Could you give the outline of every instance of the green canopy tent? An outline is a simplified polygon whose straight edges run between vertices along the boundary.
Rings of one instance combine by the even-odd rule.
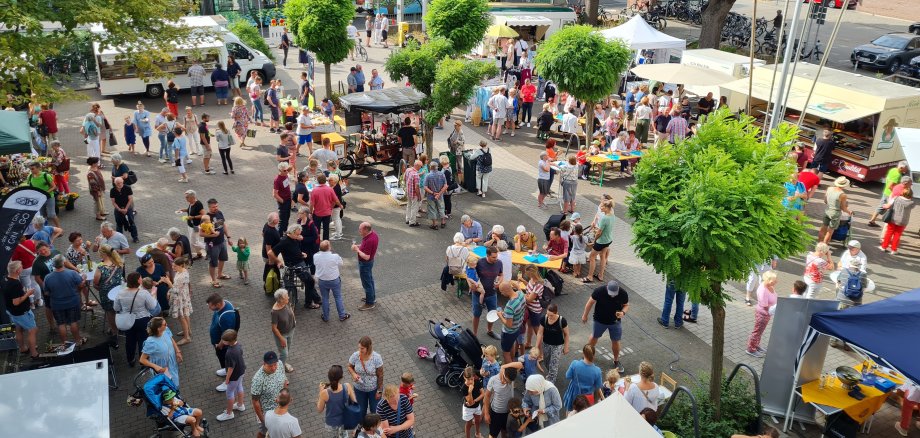
[[[29,126],[27,113],[20,111],[0,111],[0,155],[4,155],[22,153],[30,153],[32,145],[31,142],[31,131]]]

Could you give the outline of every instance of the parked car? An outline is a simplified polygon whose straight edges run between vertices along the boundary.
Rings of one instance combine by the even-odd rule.
[[[910,60],[909,63],[901,67],[900,74],[914,78],[920,79],[920,55]]]
[[[920,35],[920,22],[916,22],[916,23],[911,24],[908,29],[909,32],[914,33]]]
[[[920,55],[920,36],[909,33],[890,33],[879,37],[870,43],[854,48],[850,56],[851,63],[855,65],[858,61],[860,66],[881,69],[891,73],[897,72],[901,66],[906,64],[913,58]]]

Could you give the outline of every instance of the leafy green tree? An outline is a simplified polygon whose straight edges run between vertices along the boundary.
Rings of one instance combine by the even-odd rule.
[[[481,42],[486,31],[491,24],[491,18],[488,12],[488,4],[486,0],[432,0],[424,19],[429,34],[433,37],[442,37],[451,42],[454,53],[462,55],[468,53]]]
[[[347,34],[347,26],[353,20],[355,13],[351,0],[290,0],[285,3],[284,11],[293,34],[295,44],[316,54],[317,60],[324,64],[326,93],[326,98],[330,97],[333,90],[331,80],[331,65],[345,60],[355,43]]]
[[[721,30],[725,23],[727,17],[736,0],[710,0],[701,15],[701,27],[698,45],[701,48],[719,48],[721,41]]]
[[[664,145],[645,154],[636,169],[634,185],[629,188],[627,216],[632,219],[633,245],[638,256],[680,289],[688,292],[692,300],[710,308],[713,320],[710,392],[714,419],[720,419],[724,348],[725,303],[731,299],[721,285],[727,281],[743,281],[756,264],[775,256],[784,257],[802,253],[809,239],[804,224],[796,219],[796,214],[781,205],[785,192],[783,186],[796,166],[786,158],[787,146],[796,138],[795,127],[785,125],[776,130],[768,143],[762,142],[751,117],[734,118],[727,109],[715,113],[700,126],[696,135],[675,145]]]
[[[15,102],[20,103],[28,99],[30,93],[35,93],[42,100],[55,100],[66,93],[37,67],[59,54],[62,47],[75,38],[77,31],[99,24],[106,30],[106,34],[93,34],[94,40],[106,47],[118,47],[125,50],[124,59],[137,68],[142,77],[154,77],[164,75],[155,63],[168,57],[177,41],[187,41],[196,37],[188,28],[176,27],[174,23],[181,17],[197,11],[197,2],[190,0],[154,0],[136,1],[102,0],[85,1],[75,0],[19,0],[5,3],[0,10],[0,25],[5,29],[0,40],[0,89],[6,94],[12,95]],[[60,27],[45,29],[42,21],[57,23]]]
[[[542,76],[554,82],[560,90],[565,91],[588,104],[586,108],[593,108],[593,102],[603,99],[616,89],[620,76],[629,66],[631,51],[622,41],[609,41],[588,25],[565,26],[541,44],[534,61],[535,65]],[[589,122],[589,135],[594,129],[590,109],[587,118]]]
[[[452,43],[445,38],[437,37],[421,45],[416,42],[410,42],[406,47],[395,52],[387,59],[384,68],[394,82],[402,82],[406,80],[414,87],[426,96],[421,103],[425,119],[424,134],[426,141],[426,151],[430,157],[433,150],[433,129],[440,119],[451,112],[454,108],[467,102],[477,86],[483,79],[498,74],[497,68],[491,63],[461,59],[452,59],[449,55],[453,52]]]
[[[261,34],[259,29],[246,20],[242,19],[232,21],[227,28],[240,39],[245,44],[264,53],[268,58],[274,61],[274,54]]]

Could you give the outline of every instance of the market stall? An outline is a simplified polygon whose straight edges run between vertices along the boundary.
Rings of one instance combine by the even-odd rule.
[[[806,151],[809,157],[813,154],[811,146],[815,137],[824,128],[833,130],[837,145],[833,152],[831,171],[861,181],[878,180],[904,156],[901,148],[895,148],[894,131],[896,127],[920,128],[920,89],[913,88],[857,74],[824,67],[806,109],[805,103],[818,69],[817,65],[801,62],[796,67],[789,90],[785,120],[797,124],[799,117],[804,117],[799,138],[809,146]],[[752,103],[752,114],[760,124],[765,118],[768,99],[777,97],[780,79],[773,80],[775,65],[755,67],[753,72]],[[721,86],[723,95],[727,96],[728,106],[734,111],[746,111],[750,79],[741,79]]]
[[[648,24],[640,15],[636,15],[625,23],[618,26],[600,31],[601,35],[610,40],[623,40],[631,50],[638,51],[653,51],[652,58],[662,62],[669,62],[672,58],[676,60],[686,47],[686,41],[658,31]]]
[[[687,91],[698,96],[704,96],[711,91],[717,102],[722,94],[718,86],[735,80],[749,77],[751,69],[749,57],[714,49],[694,49],[684,51],[681,56],[680,64],[727,75],[733,79],[707,85],[684,82]],[[754,59],[754,68],[765,65],[764,60]]]
[[[527,436],[537,438],[600,437],[657,438],[661,437],[632,406],[626,400],[619,392],[615,391],[610,396],[574,416],[573,416]]]
[[[22,111],[0,111],[0,155],[4,155],[17,154],[21,153],[26,154],[30,153],[32,145],[31,140],[32,137],[27,113]]]
[[[899,384],[907,381],[920,382],[920,363],[916,359],[916,352],[911,346],[916,344],[915,330],[920,324],[920,288],[879,301],[838,311],[822,312],[813,314],[795,360],[793,387],[786,410],[784,430],[788,430],[797,417],[792,414],[798,402],[810,403],[828,416],[845,413],[847,417],[860,424],[868,420],[882,405],[891,391]],[[867,360],[861,363],[840,365],[857,365],[849,371],[842,367],[832,376],[822,376],[821,380],[798,383],[803,357],[822,335],[839,339]]]
[[[546,17],[531,15],[516,15],[512,16],[495,16],[493,21],[497,24],[503,24],[513,29],[518,33],[519,37],[531,44],[543,41],[547,35],[547,31],[553,26],[553,21]]]

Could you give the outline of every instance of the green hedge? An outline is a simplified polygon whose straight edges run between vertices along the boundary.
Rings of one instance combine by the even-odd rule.
[[[229,22],[228,29],[238,37],[241,41],[247,45],[264,53],[270,60],[274,61],[275,59],[272,51],[258,29],[246,20],[240,19]]]
[[[709,400],[708,386],[701,383],[692,390],[698,404],[700,436],[710,438],[728,438],[734,434],[750,434],[748,430],[754,422],[759,422],[759,414],[756,410],[756,400],[754,395],[753,386],[745,376],[737,376],[729,387],[723,387],[722,398],[722,418],[718,421],[713,419],[712,405]],[[661,430],[670,431],[683,438],[693,438],[693,420],[691,406],[688,396],[682,394],[677,398],[665,417],[659,421],[658,425]]]

